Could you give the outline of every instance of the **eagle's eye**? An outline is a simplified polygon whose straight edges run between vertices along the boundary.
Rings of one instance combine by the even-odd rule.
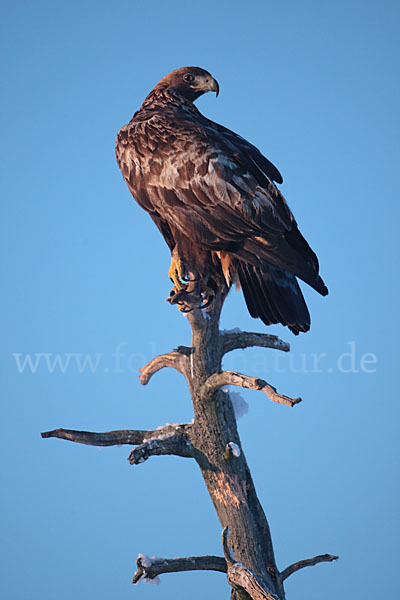
[[[193,82],[195,78],[193,74],[188,73],[184,75],[183,78],[185,82]]]

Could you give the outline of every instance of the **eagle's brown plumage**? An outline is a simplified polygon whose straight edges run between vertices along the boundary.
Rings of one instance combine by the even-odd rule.
[[[174,259],[183,263],[187,272],[194,273],[205,281],[212,279],[218,286],[224,276],[229,287],[236,278],[240,283],[250,315],[261,318],[265,324],[280,323],[288,326],[295,334],[310,329],[310,316],[296,277],[306,282],[321,294],[326,296],[327,290],[320,276],[317,257],[301,234],[290,210],[274,182],[282,183],[282,178],[276,167],[251,144],[233,132],[203,116],[192,102],[206,91],[219,91],[218,84],[207,71],[196,67],[184,67],[169,74],[156,85],[128,124],[119,131],[116,143],[116,156],[123,176],[132,194],[140,206],[149,213],[167,242]]]

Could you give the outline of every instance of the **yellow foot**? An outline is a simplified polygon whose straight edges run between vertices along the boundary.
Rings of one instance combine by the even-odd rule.
[[[186,275],[186,270],[183,262],[178,258],[171,257],[171,264],[169,269],[168,274],[175,287],[178,291],[186,288],[187,284],[184,282]]]

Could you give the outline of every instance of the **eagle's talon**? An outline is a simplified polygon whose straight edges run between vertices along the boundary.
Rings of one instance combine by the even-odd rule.
[[[206,290],[208,291],[203,291],[200,295],[201,299],[201,303],[199,307],[199,308],[203,310],[208,308],[211,305],[215,298],[215,292],[209,293],[212,290]]]
[[[175,287],[171,289],[169,297],[166,300],[171,304],[185,304],[185,302],[184,298],[190,295],[189,294],[186,290],[187,289],[177,289],[176,286]]]
[[[170,280],[174,285],[177,289],[186,289],[187,285],[187,281],[188,283],[190,280],[185,278],[181,278],[176,276],[172,277],[170,275]]]
[[[215,291],[207,287],[199,290],[194,289],[190,290],[189,287],[182,289],[172,288],[169,296],[166,300],[172,305],[176,305],[181,312],[188,313],[195,309],[207,309],[213,301],[215,297]]]
[[[171,289],[169,297],[166,300],[173,305],[175,304],[181,312],[188,313],[195,309],[203,310],[209,308],[215,297],[215,290],[208,286],[201,286],[201,278],[196,278],[196,282],[195,286],[188,284],[183,288],[178,288],[175,286]]]
[[[178,305],[178,309],[183,313],[187,313],[192,312],[193,308],[189,307],[183,303],[179,303]],[[181,308],[180,304],[184,305]]]
[[[206,299],[205,303],[203,303],[200,307],[202,310],[207,308],[211,305],[214,300],[215,296],[214,295],[210,295],[208,299]]]

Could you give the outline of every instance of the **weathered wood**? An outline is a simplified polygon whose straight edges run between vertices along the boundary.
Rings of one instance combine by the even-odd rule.
[[[238,457],[225,458],[225,449],[228,443],[233,442],[241,447],[233,406],[228,394],[223,393],[216,387],[205,395],[203,386],[212,375],[220,371],[223,354],[223,339],[219,330],[219,319],[224,297],[217,294],[216,298],[211,310],[207,313],[197,310],[189,313],[188,319],[192,328],[192,347],[195,351],[190,358],[190,372],[186,374],[192,398],[195,418],[190,437],[194,451],[194,457],[199,466],[222,527],[230,527],[230,545],[236,561],[240,562],[253,572],[278,599],[284,600],[285,596],[276,564],[268,522],[257,496],[243,450]]]
[[[254,600],[277,600],[278,596],[272,593],[258,577],[249,569],[240,562],[236,561],[233,556],[228,545],[229,527],[225,527],[222,534],[223,549],[227,567],[227,579],[234,591],[244,591]]]
[[[225,354],[236,349],[244,349],[250,347],[261,347],[280,350],[286,352],[290,352],[290,345],[286,342],[282,341],[278,336],[254,332],[249,332],[237,330],[225,331],[221,332],[222,340],[222,352]]]
[[[175,368],[178,372],[183,373],[188,359],[184,352],[179,348],[166,354],[160,355],[154,358],[142,368],[139,369],[140,375],[140,381],[142,385],[147,385],[153,374],[164,368],[169,367]]]
[[[150,456],[163,455],[174,455],[184,457],[193,457],[194,455],[191,443],[187,437],[181,434],[176,434],[172,435],[164,435],[160,437],[156,437],[151,439],[145,440],[143,444],[137,446],[130,454],[128,458],[130,464],[139,464],[145,462]]]
[[[152,438],[158,438],[163,435],[173,435],[177,433],[183,434],[188,437],[192,426],[191,424],[169,424],[160,427],[154,430],[118,430],[106,432],[90,432],[60,428],[50,431],[41,433],[41,438],[57,438],[87,445],[98,446],[129,445],[138,445]]]
[[[301,569],[306,567],[313,566],[322,562],[331,562],[336,560],[340,557],[328,554],[323,554],[307,559],[302,560],[292,564],[281,572],[280,576],[282,582],[291,575]]]
[[[223,385],[234,385],[262,391],[274,401],[292,406],[302,400],[278,394],[273,386],[261,379],[230,371],[221,371],[222,357],[234,349],[256,346],[288,351],[290,346],[275,336],[239,331],[219,332],[219,317],[227,291],[217,293],[214,301],[207,311],[195,309],[187,315],[192,331],[192,347],[181,346],[171,352],[154,358],[140,370],[140,381],[145,386],[154,374],[165,367],[172,367],[185,376],[192,398],[195,420],[189,424],[169,424],[154,430],[127,430],[99,433],[62,429],[42,433],[42,437],[56,437],[84,444],[105,446],[119,444],[136,445],[129,457],[131,464],[143,463],[149,456],[170,454],[194,458],[199,467],[223,529],[223,546],[225,558],[212,556],[165,559],[152,559],[139,555],[133,583],[143,579],[151,580],[164,573],[191,570],[214,570],[226,573],[231,589],[231,600],[285,600],[283,582],[287,577],[301,568],[338,558],[327,554],[295,563],[280,573],[276,565],[269,526],[256,492],[239,437],[233,406],[228,394],[221,391]],[[228,548],[228,527],[230,532]]]
[[[248,376],[241,373],[230,371],[221,371],[213,374],[207,379],[202,388],[202,394],[208,396],[221,387],[227,385],[233,385],[264,392],[272,401],[290,406],[292,407],[301,402],[302,398],[292,398],[277,393],[276,389],[264,380],[257,377]]]
[[[153,579],[161,574],[197,570],[209,570],[218,571],[223,573],[227,573],[227,565],[224,557],[212,556],[194,556],[182,558],[179,557],[171,559],[163,558],[152,558],[139,554],[137,561],[137,570],[132,579],[132,583],[136,584],[142,579]]]
[[[124,444],[134,445],[142,443],[149,432],[145,430],[119,430],[101,433],[83,431],[60,428],[54,430],[40,433],[42,438],[57,438],[88,445],[97,446],[125,445]]]

